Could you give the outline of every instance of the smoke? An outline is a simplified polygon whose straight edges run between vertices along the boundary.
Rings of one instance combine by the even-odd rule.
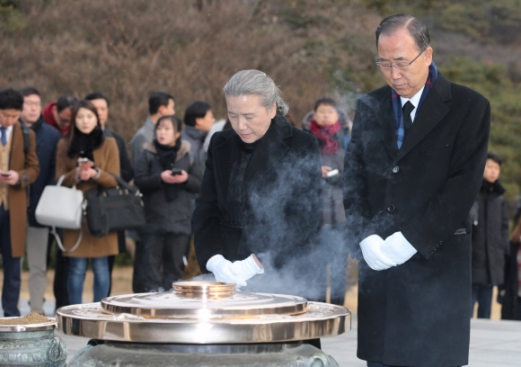
[[[247,291],[290,294],[304,297],[310,300],[324,300],[326,296],[327,280],[329,274],[332,299],[343,299],[346,289],[346,268],[348,256],[345,227],[339,224],[332,226],[322,226],[323,214],[323,199],[322,194],[325,183],[322,177],[320,158],[315,146],[306,143],[286,149],[281,149],[280,141],[273,139],[263,145],[259,145],[250,160],[246,175],[251,178],[245,184],[248,199],[242,234],[237,254],[227,254],[229,261],[246,259],[251,253],[257,254],[265,269],[264,274],[253,277],[242,290]],[[310,141],[299,136],[301,143]],[[262,162],[256,154],[264,154]],[[265,138],[273,138],[267,133]],[[341,158],[340,166],[344,165]],[[342,205],[340,198],[338,205]]]
[[[346,271],[348,254],[345,239],[345,228],[339,226],[334,228],[330,226],[324,226],[318,235],[314,238],[308,251],[304,251],[287,257],[281,266],[276,266],[275,253],[269,250],[256,254],[264,267],[264,274],[257,275],[247,281],[247,287],[241,287],[241,291],[286,294],[300,296],[312,301],[325,301],[328,285],[330,290],[331,300],[343,299],[348,287],[352,282],[346,280]],[[191,279],[195,281],[216,281],[212,273],[203,274]]]

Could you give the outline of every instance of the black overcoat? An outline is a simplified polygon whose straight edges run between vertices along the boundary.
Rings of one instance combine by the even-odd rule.
[[[246,199],[244,214],[244,224],[241,229],[228,220],[230,210],[227,198],[230,178],[233,165],[240,156],[240,139],[233,129],[215,133],[211,140],[199,197],[196,201],[193,223],[196,255],[201,269],[206,272],[206,261],[214,255],[221,254],[230,261],[242,260],[252,254],[269,253],[275,268],[282,266],[286,261],[306,251],[312,237],[319,229],[322,215],[321,198],[321,170],[318,143],[314,136],[293,127],[282,117],[277,115],[272,121],[267,133],[259,140],[247,166],[244,177],[244,184]]]
[[[505,267],[504,284],[499,287],[500,293],[504,293],[500,300],[502,305],[501,310],[501,319],[506,320],[518,320],[519,283],[518,277],[519,269],[517,258],[520,244],[509,241],[509,253],[506,257],[505,262]]]
[[[486,158],[490,116],[489,102],[477,92],[450,82],[440,74],[418,113],[401,149],[397,147],[391,100],[391,89],[385,86],[358,99],[352,137],[345,156],[344,187],[344,203],[351,242],[359,249],[358,242],[367,236],[378,233],[383,239],[399,230],[418,252],[404,264],[382,271],[374,271],[362,260],[359,267],[358,329],[358,357],[365,360],[379,362],[389,365],[437,367],[442,366],[459,366],[467,364],[470,334],[471,268],[471,240],[468,214],[480,187]]]
[[[474,223],[472,233],[472,283],[486,286],[491,285],[495,286],[503,284],[505,263],[505,257],[509,251],[509,220],[506,201],[504,196],[505,190],[498,179],[495,183],[488,183],[484,182],[481,188],[475,204],[478,216],[477,223]]]

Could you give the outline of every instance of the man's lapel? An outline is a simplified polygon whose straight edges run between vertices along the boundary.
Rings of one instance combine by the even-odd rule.
[[[385,148],[392,160],[396,157],[398,153],[397,141],[397,137],[395,129],[395,124],[391,96],[391,88],[386,88],[385,94],[378,108],[377,121],[379,121],[381,125],[378,130],[382,132],[382,138],[381,143]]]
[[[444,103],[452,98],[450,88],[450,82],[440,74],[439,75],[432,89],[429,93],[424,103],[416,116],[413,124],[403,142],[403,144],[396,157],[395,161],[399,160],[407,154],[428,135],[449,111],[449,107]]]

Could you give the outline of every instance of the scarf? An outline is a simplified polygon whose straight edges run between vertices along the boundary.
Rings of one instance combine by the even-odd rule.
[[[44,122],[43,116],[40,116],[40,117],[36,122],[32,124],[31,129],[36,133],[40,130]]]
[[[393,113],[395,125],[395,129],[397,138],[397,144],[399,150],[402,145],[404,137],[404,125],[402,109],[401,101],[400,97],[395,90],[392,90],[392,97]],[[419,111],[422,105],[435,82],[438,76],[438,71],[436,66],[434,62],[432,62],[429,68],[429,74],[419,102],[418,106],[416,106],[416,116],[418,116]]]
[[[99,124],[95,129],[88,134],[85,134],[79,131],[76,126],[74,126],[73,135],[67,154],[71,158],[77,156],[81,158],[87,158],[93,162],[94,162],[93,151],[99,148],[103,144],[104,140],[104,134]]]
[[[323,155],[332,156],[336,154],[339,149],[339,145],[335,136],[341,129],[341,125],[338,121],[334,124],[330,125],[320,125],[314,120],[311,121],[310,129],[311,133],[318,139],[321,147],[321,152]]]
[[[153,140],[153,144],[156,149],[157,154],[157,158],[163,170],[172,170],[174,167],[177,158],[177,154],[181,145],[181,139],[179,138],[174,146],[163,145],[159,143],[156,138]],[[163,185],[165,192],[167,202],[171,202],[175,200],[178,196],[179,190],[179,184],[167,184],[163,182]]]

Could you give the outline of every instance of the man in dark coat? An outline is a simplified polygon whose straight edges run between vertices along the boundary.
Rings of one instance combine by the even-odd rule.
[[[46,275],[49,228],[41,225],[36,221],[35,211],[43,191],[47,185],[55,185],[55,165],[57,144],[61,137],[56,129],[45,123],[42,115],[41,98],[39,91],[32,87],[27,87],[20,90],[25,100],[20,118],[21,122],[36,133],[36,153],[39,161],[40,171],[38,178],[30,187],[30,196],[29,200],[26,250],[30,274],[29,279],[29,288],[31,312],[43,313],[44,293],[47,281]]]
[[[470,335],[469,302],[471,298],[471,240],[468,214],[480,187],[487,151],[490,117],[489,103],[483,96],[465,87],[450,82],[439,74],[432,60],[432,50],[427,29],[418,19],[408,15],[396,15],[384,19],[376,31],[378,58],[377,63],[388,85],[361,97],[357,103],[352,139],[346,151],[344,178],[344,203],[351,243],[360,245],[363,257],[359,264],[358,327],[358,357],[368,361],[368,366],[413,366],[432,367],[467,365]]]
[[[24,99],[21,93],[10,88],[0,90],[0,252],[2,256],[2,261],[4,277],[2,287],[2,306],[5,317],[20,316],[18,305],[21,281],[21,258],[25,253],[27,217],[27,187],[33,183],[38,176],[40,170],[36,150],[36,139],[33,131],[29,131],[29,142],[22,126],[18,121],[23,109]]]
[[[478,318],[490,318],[493,293],[493,287],[504,283],[505,257],[509,251],[508,235],[509,231],[509,220],[506,201],[504,196],[505,190],[498,179],[501,165],[501,157],[489,152],[487,159],[481,187],[478,197],[471,211],[471,217],[474,212],[472,235],[472,297],[471,312],[473,312],[475,303],[478,302]]]

